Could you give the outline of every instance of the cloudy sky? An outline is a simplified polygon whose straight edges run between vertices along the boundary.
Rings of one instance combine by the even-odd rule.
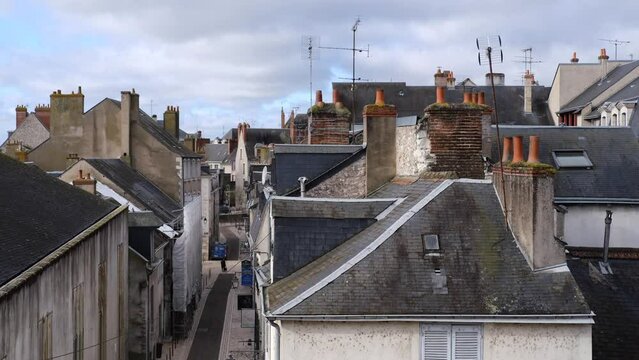
[[[306,109],[309,104],[309,65],[301,49],[301,39],[306,35],[318,36],[322,46],[349,47],[352,41],[351,27],[358,16],[362,19],[357,35],[359,47],[370,46],[370,56],[357,56],[357,76],[370,81],[404,81],[412,85],[430,85],[437,66],[453,70],[458,80],[468,77],[482,83],[486,70],[476,63],[475,37],[489,34],[500,34],[503,40],[504,62],[495,69],[506,74],[507,84],[520,84],[524,65],[516,62],[522,54],[521,49],[533,47],[533,57],[544,62],[533,64],[533,70],[542,85],[550,86],[557,62],[566,62],[575,50],[582,62],[595,62],[600,48],[607,47],[612,59],[615,47],[597,39],[601,38],[631,40],[631,44],[619,47],[619,58],[639,57],[639,2],[635,1],[493,1],[357,0],[353,1],[253,0],[218,1],[209,0],[0,0],[0,135],[15,127],[15,105],[26,104],[31,111],[37,103],[48,103],[48,96],[56,88],[68,93],[81,85],[85,94],[85,110],[106,97],[118,99],[121,90],[136,88],[144,111],[160,114],[167,105],[180,105],[182,128],[190,132],[200,128],[209,137],[218,136],[242,120],[261,127],[278,127],[280,107]],[[321,50],[313,66],[314,88],[329,91],[331,82],[351,76],[351,52]]]

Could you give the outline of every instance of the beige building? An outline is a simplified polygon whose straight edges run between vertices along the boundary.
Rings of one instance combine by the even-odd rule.
[[[21,164],[0,154],[0,197],[5,201],[0,222],[0,250],[3,260],[0,264],[0,359],[54,359],[63,358],[115,360],[125,358],[128,328],[127,284],[128,262],[128,243],[127,210],[125,206],[118,207],[49,176],[35,167]]]

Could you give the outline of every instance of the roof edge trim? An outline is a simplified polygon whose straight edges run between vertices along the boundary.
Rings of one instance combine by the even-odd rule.
[[[32,277],[37,275],[59,258],[99,229],[108,222],[128,209],[128,205],[125,204],[120,206],[109,213],[62,245],[33,265],[8,282],[0,288],[0,299],[6,296],[17,289]]]
[[[407,222],[418,212],[445,190],[453,184],[454,180],[445,180],[432,191],[419,201],[391,225],[379,236],[357,254],[343,264],[336,270],[325,277],[311,287],[300,294],[271,313],[275,314],[282,314],[294,307],[333,281],[354,266],[384,243],[388,239],[402,226]]]
[[[393,321],[408,322],[435,322],[458,323],[525,323],[548,324],[556,323],[561,324],[594,324],[593,317],[596,315],[592,312],[588,314],[560,314],[538,315],[443,315],[417,314],[383,315],[272,315],[268,314],[266,318],[281,320],[308,321],[341,321],[364,322],[389,322]]]

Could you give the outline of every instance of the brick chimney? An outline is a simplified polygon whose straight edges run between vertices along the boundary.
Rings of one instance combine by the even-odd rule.
[[[364,144],[366,144],[366,185],[367,193],[370,193],[389,181],[396,176],[396,129],[397,113],[395,106],[385,104],[384,92],[383,89],[377,89],[375,104],[371,104],[364,106],[363,112],[364,134]]]
[[[427,136],[430,143],[430,155],[432,159],[427,166],[427,171],[443,173],[454,177],[484,179],[484,165],[482,155],[482,115],[491,109],[485,106],[469,103],[448,103],[444,104],[436,103],[425,108],[425,120]]]
[[[531,74],[529,70],[526,70],[526,74],[524,76],[524,81],[525,85],[524,88],[524,113],[528,114],[532,114],[532,88],[534,84],[534,74]]]
[[[286,123],[285,115],[283,107],[281,107],[281,127],[282,129],[285,128],[285,121]]]
[[[508,223],[524,255],[532,269],[536,270],[565,263],[565,256],[563,246],[554,239],[554,209],[553,205],[554,195],[554,176],[555,170],[552,166],[538,163],[539,139],[532,136],[530,140],[529,162],[505,162],[502,169],[498,164],[493,170],[493,183],[497,194],[502,204],[506,204],[508,208],[506,214]],[[515,136],[513,144],[513,151],[523,157],[523,149],[524,145],[521,136]],[[505,197],[505,203],[501,179],[502,172],[504,177]],[[509,153],[503,156],[508,157]]]
[[[603,48],[600,50],[600,54],[598,58],[600,62],[601,66],[601,81],[602,81],[607,77],[608,71],[608,61],[609,57],[606,53],[606,50],[607,49]]]
[[[35,114],[36,116],[44,126],[48,129],[50,128],[50,106],[46,104],[39,104],[35,109]]]
[[[571,58],[570,62],[574,64],[578,63],[579,61],[579,59],[577,57],[576,52],[573,52],[572,58]]]
[[[79,160],[78,154],[76,153],[69,153],[66,158],[66,169],[68,169],[78,162]]]
[[[324,103],[321,90],[316,91],[316,103],[308,111],[309,118],[308,131],[308,144],[331,144],[336,145],[349,144],[350,118],[351,113],[341,102],[333,103]]]
[[[28,110],[26,106],[22,105],[18,105],[15,110],[16,110],[16,129],[23,123],[28,115]]]
[[[58,90],[54,91],[50,96],[50,133],[51,137],[59,136],[62,137],[79,137],[83,135],[84,96],[81,87],[78,87],[77,93],[73,91],[69,94],[65,94]]]
[[[168,106],[164,114],[164,124],[163,122],[164,129],[176,139],[179,139],[179,130],[180,126],[179,119],[179,107],[172,106]]]
[[[456,80],[452,71],[450,71],[449,73],[448,71],[447,82],[447,88],[450,90],[455,88],[455,84]]]
[[[96,194],[96,180],[90,176],[90,173],[87,173],[84,177],[82,170],[79,170],[78,177],[72,181],[73,185],[94,195]]]

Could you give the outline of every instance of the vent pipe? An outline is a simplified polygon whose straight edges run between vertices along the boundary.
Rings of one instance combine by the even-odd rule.
[[[308,180],[308,178],[304,177],[299,177],[298,180],[300,184],[300,197],[304,198],[305,196],[305,185]]]
[[[606,210],[605,224],[604,241],[604,248],[603,261],[599,263],[599,268],[601,273],[605,275],[614,274],[608,262],[609,243],[610,237],[610,227],[612,220],[612,216],[613,212],[609,210]]]

